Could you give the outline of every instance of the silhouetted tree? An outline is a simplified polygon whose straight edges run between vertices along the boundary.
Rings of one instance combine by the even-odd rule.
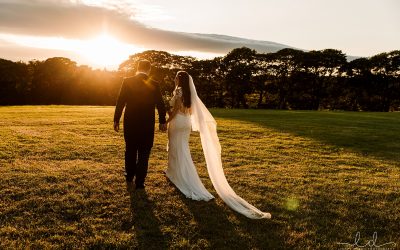
[[[175,75],[177,71],[190,69],[192,64],[195,59],[192,57],[175,55],[162,51],[149,50],[144,52],[135,54],[130,56],[128,60],[125,61],[120,65],[119,70],[123,76],[130,76],[136,73],[137,65],[138,61],[144,59],[149,60],[152,64],[152,69],[150,73],[151,77],[160,82],[160,86],[162,91],[166,91],[170,94],[174,88],[175,83],[174,82]]]
[[[178,70],[187,70],[194,78],[198,94],[208,107],[249,107],[291,109],[329,109],[387,111],[400,110],[400,50],[379,54],[369,58],[361,58],[348,62],[342,51],[331,49],[306,52],[294,49],[284,49],[274,53],[258,53],[254,50],[244,47],[235,49],[223,57],[218,57],[211,60],[198,60],[192,57],[175,55],[162,51],[151,50],[132,55],[121,64],[118,71],[94,70],[87,66],[77,66],[75,62],[67,58],[57,57],[48,59],[44,61],[16,62],[0,59],[0,105],[41,104],[106,105],[114,105],[123,77],[135,74],[138,60],[145,59],[151,61],[153,65],[151,76],[160,82],[162,90],[170,94],[174,88],[174,78]]]
[[[290,107],[289,99],[293,94],[293,86],[294,86],[292,77],[294,73],[299,71],[301,66],[300,62],[303,57],[304,52],[299,50],[293,49],[284,49],[272,54],[273,62],[269,65],[269,69],[270,75],[274,76],[275,80],[272,80],[267,87],[272,93],[276,93],[277,95],[278,108],[283,109]]]
[[[245,99],[245,95],[251,92],[250,82],[252,75],[255,70],[254,65],[254,59],[257,51],[247,48],[243,47],[243,48],[234,49],[225,56],[220,62],[220,68],[219,70],[223,73],[225,89],[227,93],[225,97],[230,99],[231,107],[236,108],[240,107],[240,104],[245,108],[249,107]]]
[[[335,88],[338,80],[342,73],[343,69],[342,69],[346,63],[346,56],[341,51],[337,50],[329,49],[319,51],[312,51],[305,53],[304,63],[303,64],[306,72],[312,75],[311,89],[312,101],[312,105],[311,109],[315,109],[328,108],[331,104],[329,101],[329,95],[334,93]],[[337,96],[330,96],[331,100],[336,100]]]
[[[373,80],[375,92],[374,99],[376,97],[377,111],[389,111],[394,104],[398,101],[399,95],[399,83],[400,61],[400,51],[393,51],[389,53],[382,53],[374,56],[370,59],[371,65],[372,74],[374,75],[374,80]]]
[[[221,77],[219,77],[218,72],[220,58],[215,58],[211,60],[197,60],[192,62],[192,66],[188,70],[190,74],[191,74],[195,81],[196,89],[199,96],[206,105],[210,107],[224,107],[225,103],[223,98],[224,92],[222,84]]]
[[[32,80],[33,87],[32,88],[32,93],[35,98],[37,104],[62,104],[67,102],[67,96],[70,91],[75,74],[76,70],[76,62],[69,60],[71,59],[60,57],[56,57],[54,58],[50,58],[38,65]]]
[[[26,100],[29,88],[30,83],[29,78],[28,69],[27,65],[21,62],[13,62],[8,60],[0,59],[0,105],[24,104]]]
[[[267,86],[273,82],[275,78],[274,74],[269,70],[273,64],[274,60],[272,54],[257,54],[254,59],[254,70],[252,75],[251,82],[252,92],[258,95],[257,102],[257,108],[261,108],[267,105],[262,103],[267,92]]]

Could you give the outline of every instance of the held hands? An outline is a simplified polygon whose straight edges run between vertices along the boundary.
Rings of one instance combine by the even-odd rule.
[[[114,130],[117,132],[119,132],[120,127],[119,122],[114,122]]]
[[[163,132],[166,132],[167,130],[167,123],[161,124],[160,122],[159,126],[159,130]]]

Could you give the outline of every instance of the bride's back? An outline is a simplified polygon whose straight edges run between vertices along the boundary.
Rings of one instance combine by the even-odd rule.
[[[191,113],[191,108],[184,105],[183,92],[182,87],[177,87],[174,92],[174,96],[173,99],[174,105],[172,106],[175,106],[179,112],[185,115],[190,115]]]

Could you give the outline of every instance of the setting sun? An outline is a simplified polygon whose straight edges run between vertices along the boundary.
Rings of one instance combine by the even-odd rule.
[[[124,43],[109,34],[105,32],[95,37],[87,40],[69,39],[61,37],[39,37],[18,35],[6,34],[0,34],[0,41],[13,42],[20,46],[39,49],[52,50],[56,50],[60,52],[53,56],[63,56],[65,51],[72,53],[69,57],[75,60],[79,60],[82,64],[87,64],[96,68],[117,69],[119,65],[131,55],[145,50],[144,48],[138,47],[131,44]],[[32,58],[36,60],[41,58]]]
[[[82,46],[79,52],[81,54],[88,60],[94,64],[104,68],[114,67],[119,64],[124,60],[127,59],[130,54],[137,53],[140,49],[132,45],[122,43],[113,37],[106,33],[104,33],[99,36],[93,39],[83,42],[82,41]]]

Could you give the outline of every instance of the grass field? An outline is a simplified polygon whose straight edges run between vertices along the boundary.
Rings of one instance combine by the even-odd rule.
[[[377,231],[376,245],[393,242],[400,248],[400,113],[372,113],[252,110],[212,110],[217,120],[224,167],[228,181],[238,194],[257,207],[272,214],[272,220],[251,220],[229,209],[215,193],[207,174],[198,135],[194,132],[191,139],[192,155],[205,186],[218,198],[210,202],[197,202],[186,199],[164,176],[163,171],[167,166],[166,134],[157,132],[151,158],[145,192],[136,192],[131,196],[126,192],[123,174],[124,144],[122,134],[112,131],[113,107],[26,106],[22,107],[0,107],[0,249],[49,248],[78,249],[124,249],[128,248],[153,249],[336,249],[344,247],[336,243],[354,243],[356,233],[360,231],[359,245],[366,244]]]

